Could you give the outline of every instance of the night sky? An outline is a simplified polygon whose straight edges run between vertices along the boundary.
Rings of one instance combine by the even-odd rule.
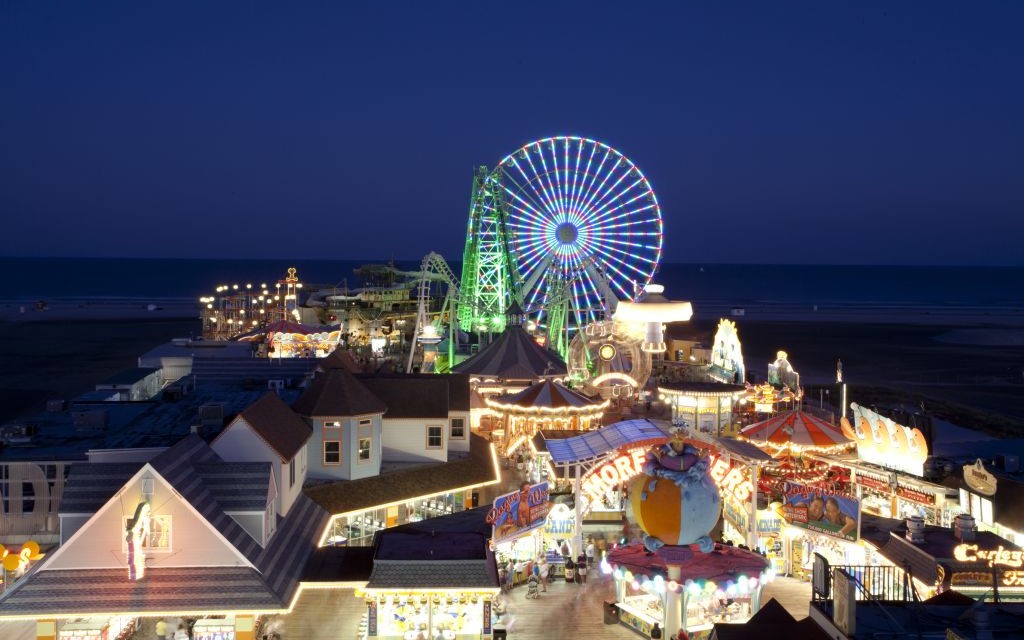
[[[526,142],[551,135],[581,135],[607,142],[634,161],[650,177],[664,214],[666,262],[936,264],[1024,264],[1024,2],[710,2],[692,5],[634,3],[358,2],[284,4],[0,2],[0,255],[205,257],[418,258],[431,250],[461,258],[473,167],[496,162]]]

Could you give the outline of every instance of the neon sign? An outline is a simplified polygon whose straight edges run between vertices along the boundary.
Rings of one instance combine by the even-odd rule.
[[[960,562],[971,562],[986,563],[989,568],[997,565],[1015,568],[1024,567],[1024,550],[1009,550],[1000,545],[996,550],[979,549],[978,545],[965,543],[955,547],[953,553],[954,559]]]
[[[618,456],[594,469],[585,476],[582,483],[582,490],[591,502],[601,499],[604,494],[610,492],[616,485],[623,485],[636,476],[641,474],[646,458],[647,448],[633,450]],[[740,501],[748,501],[753,491],[753,483],[747,478],[742,466],[733,467],[723,457],[709,456],[709,463],[710,474],[720,490]]]
[[[127,561],[130,581],[140,580],[145,574],[145,550],[150,534],[151,507],[147,501],[143,501],[137,506],[134,517],[128,523],[126,528],[127,554]]]
[[[635,449],[611,460],[595,468],[583,479],[582,490],[591,502],[600,500],[603,495],[611,491],[615,486],[624,484],[641,473],[645,462],[647,449]]]

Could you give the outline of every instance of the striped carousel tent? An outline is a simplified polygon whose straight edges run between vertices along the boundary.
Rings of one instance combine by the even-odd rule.
[[[756,444],[766,444],[778,451],[785,448],[804,449],[838,449],[854,445],[853,441],[843,434],[841,428],[833,425],[826,421],[799,410],[795,410],[781,413],[767,420],[749,426],[741,430],[742,437]]]

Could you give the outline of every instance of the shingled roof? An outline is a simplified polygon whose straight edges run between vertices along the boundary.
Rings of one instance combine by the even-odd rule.
[[[147,463],[189,505],[252,564],[248,567],[208,566],[172,568],[152,567],[143,581],[128,582],[124,569],[46,569],[49,558],[0,598],[0,618],[15,615],[49,616],[82,613],[131,612],[135,614],[178,612],[185,613],[232,610],[276,610],[286,608],[297,590],[300,577],[330,516],[305,496],[298,497],[265,548],[252,538],[225,510],[244,500],[256,476],[267,463],[225,463],[199,436],[191,434]],[[100,465],[100,471],[80,473],[79,478],[108,478],[111,497],[126,484],[113,484],[113,478],[126,470],[121,466]],[[97,499],[95,490],[81,492],[77,500],[81,506]],[[263,477],[269,483],[269,469]]]
[[[242,419],[285,461],[291,460],[305,445],[312,435],[312,428],[301,418],[274,392],[269,392],[240,413],[238,418]],[[234,421],[217,436],[218,439],[234,425]]]
[[[307,488],[303,491],[307,496],[329,512],[335,514],[350,512],[378,505],[396,502],[415,495],[430,495],[444,492],[459,487],[496,482],[501,479],[497,474],[489,443],[481,436],[470,433],[470,458],[452,462],[426,465],[366,478],[334,482]]]
[[[543,348],[519,325],[509,325],[497,339],[474,356],[452,368],[452,372],[503,379],[532,380],[547,376],[564,376],[567,372],[566,364],[556,352]]]
[[[301,416],[351,416],[382,413],[388,410],[388,405],[374,394],[367,387],[344,368],[337,368],[324,371],[316,376],[311,384],[293,405],[292,409]]]

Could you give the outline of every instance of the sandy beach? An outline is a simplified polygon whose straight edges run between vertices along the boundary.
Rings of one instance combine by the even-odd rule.
[[[849,385],[900,389],[916,397],[941,398],[1017,421],[1024,427],[1024,321],[1015,310],[959,309],[956,313],[907,307],[884,314],[877,308],[849,307],[815,312],[783,305],[757,311],[749,308],[745,317],[736,317],[748,371],[761,381],[778,350],[785,350],[805,385],[833,383],[837,358],[842,360]],[[30,301],[0,301],[0,353],[5,365],[0,372],[0,423],[42,406],[49,397],[69,398],[93,388],[94,384],[123,369],[135,366],[140,354],[162,342],[199,333],[198,310],[192,300],[162,299],[49,300],[45,310],[36,310]],[[697,306],[691,333],[710,343],[718,320],[714,305]]]

